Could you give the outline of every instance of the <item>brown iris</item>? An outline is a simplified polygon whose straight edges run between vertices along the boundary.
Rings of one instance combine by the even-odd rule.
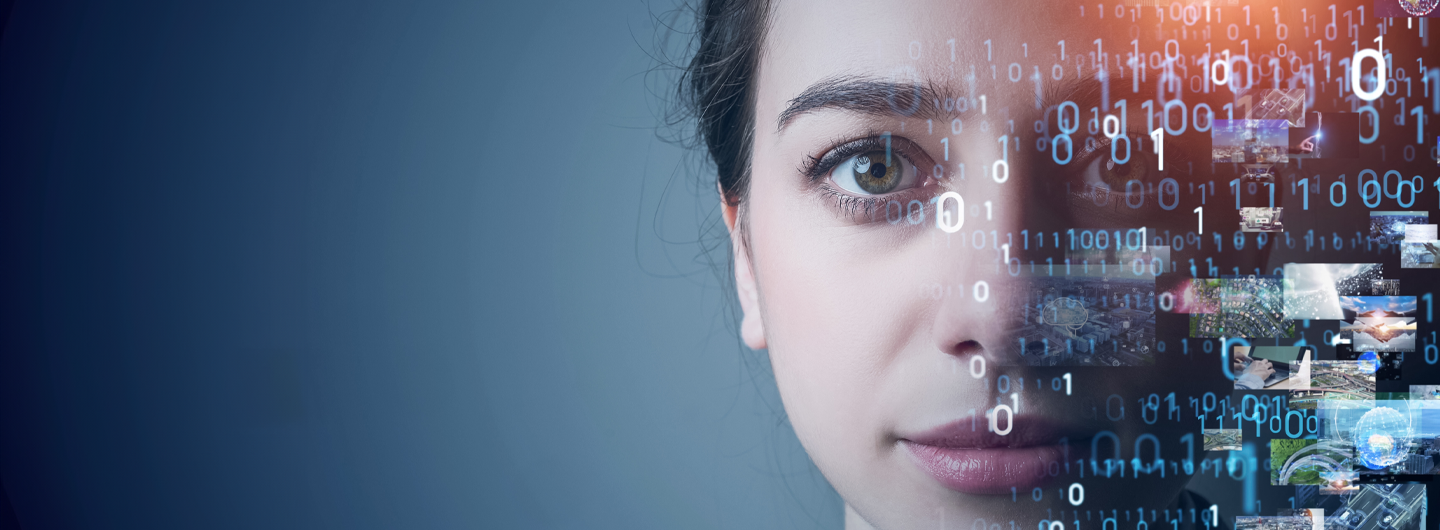
[[[1143,183],[1146,179],[1146,170],[1144,164],[1145,159],[1142,155],[1138,160],[1134,158],[1124,164],[1116,164],[1113,159],[1105,155],[1098,163],[1098,173],[1101,181],[1108,185],[1111,190],[1124,190],[1129,180],[1137,180]]]

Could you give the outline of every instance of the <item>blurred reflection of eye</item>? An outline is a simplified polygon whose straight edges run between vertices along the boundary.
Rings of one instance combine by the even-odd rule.
[[[1141,149],[1132,134],[1129,158],[1125,160],[1125,141],[1121,141],[1113,156],[1111,150],[1111,140],[1103,138],[1076,154],[1076,163],[1067,175],[1066,188],[1069,196],[1067,202],[1070,222],[1087,224],[1092,227],[1128,227],[1154,221],[1149,218],[1159,213],[1154,194],[1167,172],[1158,171],[1156,157],[1146,148]],[[1171,162],[1178,162],[1179,156],[1167,156],[1167,171]],[[1115,154],[1125,163],[1117,163]]]
[[[1106,139],[1098,142],[1094,148],[1085,152],[1081,156],[1080,170],[1075,179],[1084,192],[1092,192],[1096,188],[1102,188],[1112,194],[1118,194],[1122,197],[1129,191],[1142,194],[1148,189],[1153,189],[1159,173],[1153,155],[1135,147],[1132,140],[1129,159],[1122,163],[1116,163],[1116,156],[1112,155],[1110,146],[1111,140]],[[1122,141],[1116,151],[1116,155],[1123,155],[1125,145]],[[1130,185],[1130,181],[1137,181],[1138,185]]]
[[[881,149],[869,151],[852,156],[840,162],[830,173],[830,179],[836,186],[849,193],[864,196],[880,195],[913,188],[921,184],[921,176],[915,165],[898,153]]]

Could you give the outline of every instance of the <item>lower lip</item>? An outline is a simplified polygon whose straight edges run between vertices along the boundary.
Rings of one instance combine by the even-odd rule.
[[[1000,494],[1040,487],[1049,482],[1064,464],[1064,453],[1061,446],[1055,445],[1014,448],[992,448],[984,449],[944,447],[918,444],[907,440],[901,440],[919,468],[950,489],[970,494]]]

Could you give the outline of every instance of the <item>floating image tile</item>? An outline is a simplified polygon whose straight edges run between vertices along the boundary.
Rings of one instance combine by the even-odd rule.
[[[1411,241],[1407,240],[1401,242],[1401,269],[1410,269],[1440,268],[1440,240],[1432,241]]]
[[[1353,321],[1362,318],[1414,318],[1418,307],[1417,298],[1413,296],[1340,296],[1339,300],[1343,316],[1342,320]]]
[[[1216,119],[1211,131],[1212,147],[1212,160],[1216,162],[1232,162],[1246,164],[1264,164],[1269,165],[1288,162],[1288,124],[1282,119],[1229,120]]]
[[[1157,288],[1160,292],[1158,305],[1162,311],[1183,314],[1212,314],[1219,313],[1221,288],[1221,280],[1210,278],[1189,278],[1176,275],[1166,275],[1157,280]]]
[[[1440,400],[1440,385],[1410,385],[1410,399],[1415,400]]]
[[[1382,280],[1373,280],[1371,283],[1372,286],[1370,296],[1400,296],[1400,280],[1396,279],[1384,279]]]
[[[1283,207],[1270,208],[1266,207],[1246,207],[1240,209],[1240,232],[1283,232]]]
[[[1204,440],[1204,451],[1237,451],[1242,450],[1243,436],[1242,431],[1238,429],[1204,429],[1202,433]]]
[[[1347,494],[1338,493],[1308,496],[1297,496],[1297,507],[1325,509],[1326,529],[1341,530],[1420,530],[1425,527],[1425,519],[1427,508],[1425,484],[1411,483],[1379,484],[1355,484],[1352,479],[1345,488]]]
[[[1437,225],[1433,224],[1413,224],[1405,226],[1404,241],[1432,241],[1440,239],[1440,234],[1437,234]]]
[[[1212,314],[1191,314],[1190,336],[1201,338],[1232,337],[1249,338],[1288,338],[1294,334],[1295,322],[1285,317],[1283,292],[1281,278],[1272,276],[1255,276],[1251,277],[1229,277],[1221,279],[1220,312]]]
[[[1109,267],[1107,274],[1101,274],[1098,267],[1092,267],[1089,275],[1078,273],[1068,276],[1031,276],[1013,284],[1009,292],[995,292],[1009,337],[1005,349],[1023,364],[1034,366],[1136,366],[1153,364],[1155,352],[1155,280],[1147,270],[1138,276],[1116,271],[1122,267]]]
[[[1370,216],[1370,242],[1380,244],[1397,244],[1405,239],[1406,230],[1408,225],[1423,225],[1428,224],[1428,211],[1371,211]]]
[[[1284,266],[1284,312],[1287,319],[1338,320],[1345,318],[1340,302],[1340,296],[1363,296],[1372,292],[1374,281],[1383,279],[1383,268],[1381,264],[1301,264],[1291,263]]]
[[[1236,516],[1234,530],[1312,530],[1312,523],[1310,517],[1296,516],[1281,517],[1277,516]]]
[[[1357,482],[1359,478],[1359,473],[1352,471],[1331,471],[1320,473],[1323,483],[1319,490],[1320,494],[1325,495],[1345,495],[1355,493],[1359,491],[1359,485]]]
[[[1334,405],[1338,402],[1366,402],[1375,400],[1375,380],[1373,364],[1363,364],[1357,361],[1311,361],[1310,366],[1310,388],[1290,391],[1289,406],[1294,409],[1317,409],[1322,404]]]
[[[1390,318],[1386,317],[1361,317],[1351,322],[1343,322],[1340,327],[1340,333],[1350,342],[1352,351],[1363,352],[1410,352],[1415,350],[1416,319],[1411,317]]]
[[[1237,99],[1243,105],[1248,102],[1254,104],[1246,118],[1258,120],[1284,120],[1287,127],[1305,127],[1305,109],[1306,89],[1260,89],[1257,94],[1246,94]]]
[[[1271,460],[1270,483],[1277,486],[1292,485],[1319,485],[1324,483],[1320,473],[1341,467],[1343,462],[1349,458],[1348,452],[1345,448],[1329,445],[1321,446],[1318,439],[1274,439],[1269,441]]]

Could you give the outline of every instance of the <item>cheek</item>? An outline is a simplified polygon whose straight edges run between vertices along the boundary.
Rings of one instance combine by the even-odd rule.
[[[828,446],[844,445],[842,438],[865,444],[884,427],[875,399],[900,352],[929,344],[931,306],[918,295],[919,278],[926,276],[917,265],[919,252],[909,246],[883,248],[876,245],[884,229],[868,233],[837,225],[827,208],[758,175],[750,197],[750,239],[765,328],[773,369],[788,413],[800,437],[812,451],[827,452],[811,442],[823,440]]]

